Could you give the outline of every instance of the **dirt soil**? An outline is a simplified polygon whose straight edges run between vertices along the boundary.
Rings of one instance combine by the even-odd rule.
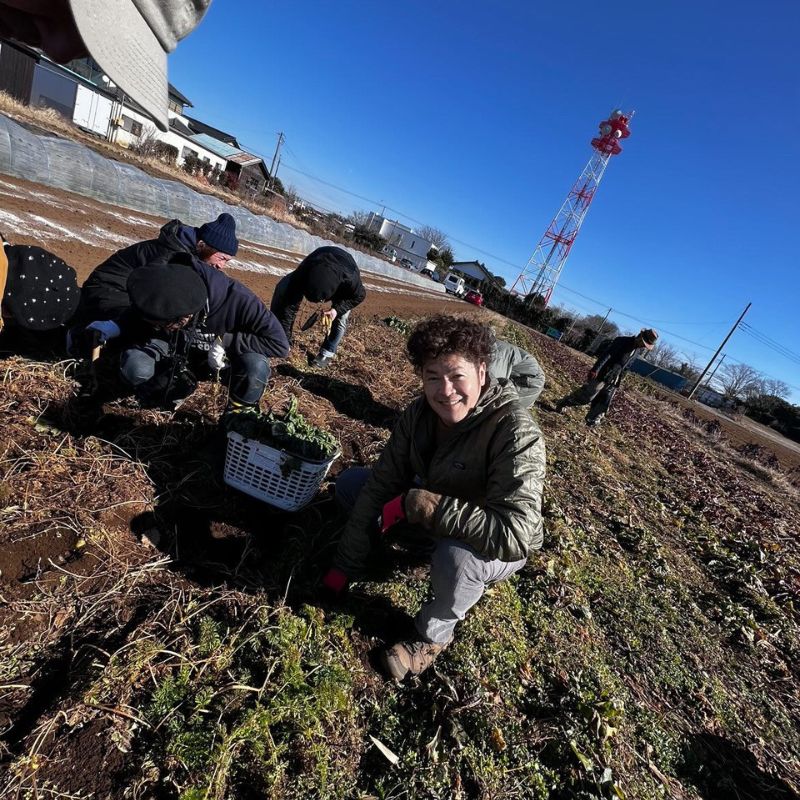
[[[800,516],[793,451],[732,421],[716,429],[701,409],[685,408],[635,380],[627,381],[599,435],[586,429],[578,411],[556,415],[551,405],[585,375],[587,357],[451,297],[368,273],[366,298],[331,369],[309,370],[304,356],[318,346],[320,331],[301,334],[288,360],[275,364],[263,406],[281,409],[295,399],[305,417],[335,434],[343,450],[313,502],[297,514],[283,513],[225,486],[221,476],[225,442],[217,426],[226,391],[206,383],[174,414],[140,410],[126,398],[103,406],[102,415],[88,421],[75,406],[70,362],[0,339],[0,695],[0,797],[63,798],[445,797],[462,798],[792,798],[800,787]],[[409,617],[427,592],[426,570],[400,546],[379,547],[375,579],[356,586],[342,605],[330,605],[317,591],[343,523],[330,494],[340,470],[376,459],[400,411],[419,391],[419,381],[403,357],[404,329],[384,319],[411,320],[442,309],[494,320],[502,334],[532,351],[546,369],[548,384],[536,413],[548,447],[544,548],[515,579],[494,587],[461,625],[454,643],[424,678],[399,687],[385,682],[374,667],[374,648],[409,633]],[[75,266],[82,280],[110,251],[156,234],[161,220],[4,176],[0,181],[0,229],[14,242],[44,245]],[[267,300],[276,282],[300,257],[246,242],[231,272]],[[397,757],[395,767],[374,740]]]

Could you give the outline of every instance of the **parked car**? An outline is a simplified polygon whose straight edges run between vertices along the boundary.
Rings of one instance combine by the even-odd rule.
[[[464,300],[468,302],[481,307],[485,305],[485,301],[481,292],[474,290],[468,290],[464,296]]]
[[[446,292],[461,297],[465,291],[465,283],[464,278],[454,273],[448,273],[443,283]]]
[[[401,258],[399,262],[400,265],[405,268],[409,269],[413,268],[413,263],[410,259],[406,258]]]

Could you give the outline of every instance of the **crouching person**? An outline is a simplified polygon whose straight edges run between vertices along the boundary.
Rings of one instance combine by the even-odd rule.
[[[248,411],[257,408],[270,374],[269,357],[285,357],[289,348],[281,326],[260,300],[248,289],[217,270],[188,256],[175,256],[168,262],[159,262],[133,270],[127,282],[128,307],[115,319],[93,321],[73,337],[84,356],[92,344],[110,345],[106,351],[119,355],[119,374],[124,385],[132,390],[142,406],[173,410],[196,388],[198,378],[218,377],[230,388],[226,412]]]
[[[523,567],[530,551],[542,546],[541,500],[545,471],[545,447],[541,432],[511,386],[500,386],[486,371],[495,343],[490,327],[473,321],[449,316],[437,316],[417,324],[407,343],[408,356],[421,377],[424,395],[406,408],[373,469],[351,468],[342,473],[336,484],[337,499],[350,514],[332,567],[322,580],[327,589],[337,593],[363,574],[373,536],[390,535],[393,524],[404,520],[421,535],[432,538],[434,546],[431,562],[431,599],[414,618],[418,639],[398,643],[384,651],[381,658],[389,675],[398,680],[425,670],[452,640],[456,624],[481,597],[489,584],[506,579]]]

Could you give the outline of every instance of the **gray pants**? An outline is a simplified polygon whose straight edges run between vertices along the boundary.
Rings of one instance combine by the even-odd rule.
[[[586,423],[599,423],[608,410],[618,387],[617,380],[607,381],[600,379],[593,379],[588,381],[561,400],[558,405],[562,407],[590,405],[586,418]]]
[[[521,569],[526,564],[526,559],[510,562],[482,557],[469,546],[454,538],[438,538],[432,557],[430,575],[432,597],[420,610],[415,618],[415,627],[422,639],[438,644],[446,644],[452,641],[455,625],[465,618],[467,611],[478,602],[489,585],[506,579]],[[342,472],[336,482],[336,498],[345,511],[352,509],[359,493],[370,473],[370,468],[354,467]]]

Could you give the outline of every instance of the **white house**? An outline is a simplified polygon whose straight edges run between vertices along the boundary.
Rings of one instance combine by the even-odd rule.
[[[378,233],[387,241],[387,246],[394,249],[398,260],[408,259],[415,269],[421,269],[427,261],[427,255],[431,248],[431,242],[421,237],[410,228],[396,221],[389,220],[378,214],[371,212],[366,223],[367,228]]]

